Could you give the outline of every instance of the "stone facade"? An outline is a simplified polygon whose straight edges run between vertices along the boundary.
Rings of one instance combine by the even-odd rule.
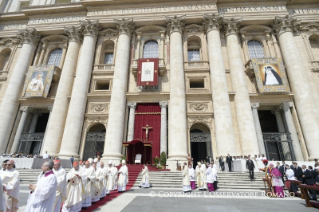
[[[62,158],[74,157],[83,159],[88,132],[105,132],[105,138],[103,156],[104,160],[113,159],[118,163],[125,153],[122,143],[133,139],[135,107],[139,103],[158,103],[161,108],[161,151],[167,152],[169,165],[174,168],[176,160],[185,161],[192,148],[190,135],[197,130],[211,134],[207,154],[214,157],[227,154],[240,155],[270,154],[266,142],[268,134],[267,127],[261,111],[272,111],[277,131],[272,133],[286,133],[290,139],[280,137],[282,141],[289,140],[293,149],[292,160],[311,160],[319,156],[319,40],[319,2],[312,0],[278,1],[240,1],[230,0],[196,1],[184,0],[174,1],[80,1],[36,1],[2,0],[0,4],[1,15],[0,20],[0,152],[12,153],[25,148],[40,153],[47,151]],[[283,93],[259,93],[253,67],[250,46],[251,40],[261,44],[264,58],[282,58],[291,91]],[[26,98],[21,94],[28,67],[50,64],[52,53],[56,48],[60,51],[59,60],[48,98]],[[148,41],[155,41],[158,45],[159,73],[159,85],[155,87],[137,87],[138,59],[143,58],[144,47]],[[38,147],[22,145],[23,139],[37,132],[36,128],[44,135]],[[285,142],[275,148],[284,155],[289,153]],[[196,53],[196,59],[189,58],[191,53]],[[47,126],[41,131],[41,123]]]

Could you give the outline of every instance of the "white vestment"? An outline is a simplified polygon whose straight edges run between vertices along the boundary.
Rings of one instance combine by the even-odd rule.
[[[49,157],[49,155],[47,154],[43,154],[43,159],[48,159]]]
[[[119,176],[118,185],[118,191],[126,191],[126,185],[128,182],[128,169],[126,165],[122,165],[119,171],[120,172],[121,172]]]
[[[201,175],[200,165],[197,165],[196,167],[195,174],[196,172],[197,187],[202,187],[203,182],[202,181],[202,175],[201,177],[202,173]]]
[[[5,208],[4,197],[3,191],[3,187],[2,182],[0,177],[0,212],[3,212]]]
[[[205,174],[207,175],[207,181],[205,182],[210,183],[214,183],[215,180],[216,182],[215,174],[212,168],[210,167],[208,167]]]
[[[117,190],[118,182],[118,170],[116,166],[114,165],[116,164],[113,164],[112,171],[112,173],[115,173],[111,176],[113,176],[113,190]]]
[[[150,186],[149,177],[149,173],[148,168],[146,165],[142,172],[142,181],[139,186],[147,188],[151,187]]]
[[[62,204],[66,198],[67,196],[66,188],[67,184],[66,179],[66,174],[65,170],[61,167],[57,170],[53,169],[53,171],[57,179],[57,184],[58,184],[56,192],[56,197],[53,208],[54,208],[53,212],[60,212]]]
[[[81,170],[82,172],[82,179],[84,186],[85,191],[83,192],[82,203],[82,207],[87,207],[91,206],[92,198],[92,191],[94,194],[95,190],[94,188],[95,176],[95,172],[93,167],[86,168],[86,167]]]
[[[67,175],[67,181],[69,181],[67,185],[67,198],[64,203],[63,205],[62,212],[78,212],[81,210],[82,206],[82,194],[84,191],[81,175],[81,171],[80,167],[79,170],[75,170],[73,167]],[[80,175],[80,178],[76,176],[76,175]]]
[[[19,172],[12,168],[11,170],[7,170],[3,172],[2,173],[1,178],[3,185],[4,186],[6,190],[4,193],[5,200],[6,212],[10,212],[17,211],[19,207],[19,197],[20,183]]]
[[[206,177],[207,179],[206,172],[206,167],[203,163],[200,168],[201,176],[201,180],[202,186],[198,186],[199,188],[199,190],[206,190],[207,188]]]
[[[182,171],[183,181],[183,191],[185,192],[190,191],[192,190],[190,184],[190,180],[188,167],[186,166],[185,165],[183,172]]]
[[[113,176],[117,175],[117,169],[113,169],[113,167],[108,167],[106,174],[107,174],[107,179],[106,194],[109,195],[111,190],[115,189],[114,188],[114,179],[115,177]]]
[[[38,79],[37,78],[33,78],[29,84],[29,90],[32,91],[42,91],[44,89],[43,80],[42,78]]]
[[[106,196],[106,192],[107,180],[107,170],[109,170],[105,167],[101,168],[99,168],[97,174],[97,179],[99,179],[99,190],[100,198],[102,198]]]
[[[57,187],[57,180],[52,170],[44,174],[42,172],[38,177],[38,181],[36,187],[36,188],[29,196],[25,210],[25,212],[50,212],[53,210],[53,206],[55,199]]]
[[[286,176],[288,180],[296,180],[294,175],[294,171],[291,169],[287,169],[285,173],[286,173]]]
[[[265,84],[266,85],[279,85],[279,83],[275,76],[274,75],[271,71],[268,71],[266,75]]]
[[[95,173],[95,183],[94,181],[93,186],[95,190],[94,194],[92,191],[92,202],[96,202],[100,200],[101,196],[100,198],[101,195],[102,187],[99,180],[100,172],[98,168],[96,168]]]
[[[195,181],[195,171],[192,167],[191,169],[190,167],[189,172],[190,181]]]

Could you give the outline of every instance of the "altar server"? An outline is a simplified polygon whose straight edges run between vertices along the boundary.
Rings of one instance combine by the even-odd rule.
[[[82,172],[82,180],[84,188],[84,190],[82,198],[82,207],[87,207],[91,206],[91,199],[92,201],[91,195],[93,184],[95,181],[95,173],[93,167],[90,166],[90,162],[88,161],[85,162],[85,167],[81,170]]]
[[[9,160],[6,165],[6,171],[2,172],[1,180],[2,180],[4,192],[5,207],[5,211],[8,212],[13,212],[18,211],[19,205],[19,192],[20,184],[19,173],[14,167],[14,162],[13,160]]]
[[[186,162],[184,162],[184,168],[182,173],[183,179],[183,191],[186,192],[192,191],[190,184],[190,180],[188,167]]]
[[[113,162],[112,170],[113,176],[112,174],[113,178],[113,190],[117,190],[118,182],[118,170],[116,166],[115,167],[115,162]]]
[[[118,188],[118,192],[122,192],[126,191],[126,186],[128,182],[128,169],[126,165],[125,160],[122,160],[122,164],[121,169],[120,167],[118,174],[119,172]]]
[[[52,211],[56,212],[60,212],[62,205],[62,204],[65,200],[67,196],[66,188],[67,184],[66,179],[66,174],[65,170],[61,167],[61,164],[59,160],[54,160],[54,166],[53,171],[57,179],[57,187],[55,200],[53,208],[54,210]]]
[[[189,173],[190,181],[191,189],[194,189],[192,190],[196,189],[195,180],[195,171],[190,163],[189,168]]]
[[[148,188],[150,187],[149,176],[149,172],[148,168],[144,163],[144,168],[142,170],[142,181],[139,186],[141,189],[141,187]]]
[[[66,178],[68,182],[67,187],[67,198],[63,204],[62,212],[78,212],[81,210],[82,206],[82,193],[84,190],[81,175],[81,170],[79,166],[78,162],[73,162],[73,167],[67,175]]]
[[[98,181],[99,179],[100,198],[104,198],[106,195],[107,178],[106,178],[107,176],[106,171],[107,173],[107,169],[108,168],[104,167],[104,163],[102,162],[100,162],[100,167],[97,171],[97,174],[96,174]]]
[[[39,212],[46,211],[50,212],[52,211],[56,193],[57,187],[57,181],[56,177],[52,171],[54,164],[52,160],[48,160],[43,163],[42,167],[42,171],[43,171],[38,177],[38,181],[36,185],[32,184],[29,185],[30,193],[25,210],[25,212]]]
[[[205,174],[207,175],[207,185],[209,192],[215,191],[214,187],[214,183],[216,180],[216,174],[212,167],[213,166],[208,163],[207,165],[208,167]]]

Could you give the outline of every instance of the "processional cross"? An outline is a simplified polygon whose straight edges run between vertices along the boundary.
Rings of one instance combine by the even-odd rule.
[[[153,129],[153,127],[149,127],[147,124],[146,127],[143,127],[141,128],[146,130],[146,141],[148,141],[148,136],[150,128],[151,129]]]

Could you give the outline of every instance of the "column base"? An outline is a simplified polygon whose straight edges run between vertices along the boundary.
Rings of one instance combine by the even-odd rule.
[[[114,162],[116,166],[121,164],[121,162],[123,155],[118,153],[105,153],[107,154],[103,154],[101,160],[102,161],[103,161],[105,165],[107,165],[109,160],[113,160],[111,161]]]
[[[181,167],[182,168],[185,161],[187,163],[188,162],[186,158],[184,157],[173,157],[168,159],[167,160],[166,164],[167,166],[168,164],[167,169],[170,169],[170,171],[177,171],[177,161],[178,159],[178,163]]]
[[[70,159],[73,155],[74,159],[75,160],[79,160],[79,156],[78,153],[72,153],[60,152],[58,155],[59,159]]]

